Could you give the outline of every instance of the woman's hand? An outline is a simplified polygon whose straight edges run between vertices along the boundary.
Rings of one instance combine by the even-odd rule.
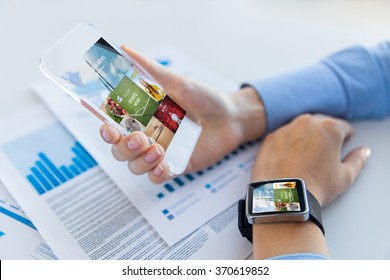
[[[353,128],[349,123],[343,120],[329,117],[322,115],[302,115],[294,120],[289,124],[268,135],[263,142],[259,153],[254,163],[252,175],[252,180],[256,181],[268,179],[281,178],[300,178],[305,181],[307,187],[318,200],[321,206],[325,206],[350,187],[360,173],[366,160],[370,150],[365,147],[358,148],[351,151],[345,158],[341,158],[341,150],[345,141],[353,134]]]
[[[268,135],[263,142],[253,167],[252,174],[252,181],[283,178],[300,178],[304,180],[307,188],[317,199],[322,207],[330,203],[352,185],[361,171],[370,153],[368,148],[362,147],[352,150],[345,158],[341,158],[341,150],[344,143],[353,133],[353,129],[350,124],[345,121],[320,115],[304,115],[297,118],[287,125]],[[307,222],[290,222],[263,224],[253,224],[254,259],[262,259],[280,255],[299,253],[318,253],[324,255],[328,254],[325,239],[321,231],[311,220]]]
[[[159,64],[142,56],[133,50],[123,47],[124,51],[140,66],[154,78],[164,89],[167,94],[187,112],[187,116],[202,126],[202,132],[189,163],[186,172],[191,172],[202,169],[217,162],[243,142],[256,139],[263,135],[266,129],[266,122],[263,104],[257,92],[253,89],[248,87],[230,95],[225,94],[215,89],[210,88],[188,78],[175,74]],[[129,169],[133,174],[142,174],[147,173],[151,181],[155,183],[161,183],[170,179],[168,165],[164,160],[165,151],[158,143],[150,144],[145,134],[141,132],[135,132],[124,137],[114,127],[104,124],[100,130],[102,138],[108,143],[113,144],[112,151],[115,158],[121,161],[127,161]]]

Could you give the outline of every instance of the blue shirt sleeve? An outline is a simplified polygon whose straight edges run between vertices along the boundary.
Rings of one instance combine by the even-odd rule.
[[[336,53],[324,59],[313,65],[294,71],[254,82],[249,85],[255,88],[259,93],[264,103],[267,116],[267,128],[270,132],[298,115],[305,113],[320,113],[352,120],[375,118],[383,118],[390,113],[390,42],[384,42],[371,49],[359,46],[351,47]]]
[[[277,256],[267,259],[269,260],[329,260],[329,258],[325,256],[320,254],[308,253],[299,253],[295,254],[289,254]]]

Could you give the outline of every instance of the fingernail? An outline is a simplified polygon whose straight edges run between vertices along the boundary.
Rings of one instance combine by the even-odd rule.
[[[109,132],[105,129],[102,131],[102,136],[105,141],[109,143],[111,143],[113,138]]]
[[[156,146],[156,147],[152,149],[146,154],[144,158],[146,162],[151,163],[155,161],[161,157],[162,155],[162,151],[159,149],[162,149],[158,146]]]
[[[364,155],[366,158],[370,157],[371,153],[371,149],[367,147],[363,150]]]
[[[149,146],[150,145],[151,145],[157,142],[151,137],[148,137]]]
[[[161,164],[157,164],[159,165],[155,168],[153,172],[155,176],[159,177],[160,176],[163,174],[165,170],[164,169],[162,165]]]
[[[127,145],[130,150],[136,150],[142,147],[143,144],[141,139],[139,138],[141,137],[137,134],[136,134],[132,136],[129,141]]]

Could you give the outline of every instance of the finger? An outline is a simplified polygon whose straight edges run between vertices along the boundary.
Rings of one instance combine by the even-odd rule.
[[[182,77],[180,77],[170,71],[165,67],[153,60],[143,56],[134,50],[123,45],[122,48],[126,53],[128,55],[144,70],[148,73],[158,82],[164,87],[164,89],[170,92],[177,87],[177,85],[181,83]]]
[[[115,144],[119,142],[121,138],[121,134],[120,133],[117,129],[110,125],[106,124],[105,124],[100,127],[100,134],[104,141],[110,144]]]
[[[338,137],[333,138],[339,141],[340,148],[344,142],[351,137],[354,131],[354,129],[351,124],[344,120],[335,118],[327,117],[325,117],[320,120],[322,122],[323,126],[330,134],[331,135],[336,136],[340,136]],[[321,118],[321,116],[318,117]]]
[[[198,95],[194,95],[195,92],[202,92],[189,87],[192,83],[186,78],[173,73],[165,67],[153,60],[145,57],[138,53],[132,49],[122,45],[122,48],[138,65],[155,79],[164,89],[168,95],[184,109],[187,111],[194,107],[194,106],[198,106],[199,101],[202,98]]]
[[[371,150],[367,147],[362,147],[353,150],[345,157],[342,163],[342,168],[344,179],[344,181],[345,185],[349,186],[353,184],[353,183],[361,172],[367,160],[371,153]]]
[[[340,131],[342,134],[343,143],[353,135],[354,131],[354,129],[350,123],[344,120],[340,119],[336,119],[339,125]]]
[[[152,182],[156,184],[160,184],[171,179],[171,177],[169,174],[169,166],[165,161],[161,161],[160,163],[148,172],[148,176],[151,182]]]
[[[141,154],[136,158],[128,162],[128,167],[130,171],[134,174],[138,175],[143,174],[155,168],[164,158],[165,154],[164,150],[161,145],[157,144],[152,144],[154,145],[149,146],[145,152]]]
[[[125,52],[128,55],[144,70],[154,78],[164,89],[169,96],[184,109],[187,111],[193,111],[193,108],[197,108],[197,111],[207,110],[208,106],[213,106],[210,104],[221,104],[221,96],[219,92],[216,92],[210,88],[195,82],[186,77],[174,73],[165,67],[153,60],[143,56],[132,49],[122,45],[122,48]],[[209,93],[213,92],[213,94]]]
[[[130,161],[134,159],[140,155],[145,152],[150,144],[148,137],[144,133],[136,131],[129,135],[122,137],[121,140],[112,146],[112,153],[115,158],[120,161]]]

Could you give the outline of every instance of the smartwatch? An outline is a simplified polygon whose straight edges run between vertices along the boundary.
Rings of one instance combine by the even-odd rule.
[[[304,181],[298,178],[290,178],[286,179],[281,179],[266,181],[255,182],[248,185],[245,200],[240,200],[238,204],[238,226],[242,236],[247,238],[252,243],[252,224],[263,223],[290,222],[304,222],[310,219],[319,227],[325,236],[325,231],[322,222],[320,205],[316,198],[307,190]]]

